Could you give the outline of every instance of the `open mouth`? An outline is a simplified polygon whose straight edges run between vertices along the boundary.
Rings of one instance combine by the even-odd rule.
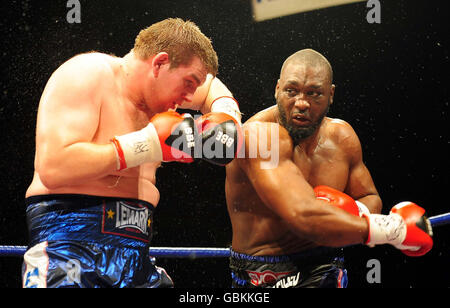
[[[294,116],[293,114],[292,121],[297,125],[309,125],[311,122],[311,120],[307,117],[303,115],[299,114],[295,114]]]

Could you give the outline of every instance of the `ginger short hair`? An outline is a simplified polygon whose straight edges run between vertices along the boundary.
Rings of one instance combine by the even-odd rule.
[[[211,40],[203,34],[197,25],[190,21],[185,21],[179,18],[169,18],[156,23],[145,29],[141,30],[136,38],[133,50],[138,57],[144,60],[161,52],[168,53],[171,64],[171,68],[175,68],[181,65],[189,65],[195,55],[203,62],[209,74],[216,76],[218,69],[218,58],[216,53],[212,46]]]

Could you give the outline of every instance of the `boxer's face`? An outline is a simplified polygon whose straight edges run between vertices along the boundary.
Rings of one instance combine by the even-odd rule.
[[[275,95],[280,115],[281,124],[286,128],[296,144],[302,140],[312,135],[317,129],[328,112],[329,106],[333,100],[334,90],[335,86],[331,84],[329,74],[326,68],[318,66],[311,66],[303,64],[293,63],[286,66],[283,70],[277,84]]]
[[[170,62],[164,64],[159,68],[157,81],[152,88],[152,93],[151,93],[153,104],[153,111],[158,112],[166,111],[169,109],[176,109],[176,107],[181,105],[185,102],[191,102],[194,93],[199,86],[206,80],[207,70],[201,61],[195,56],[189,65],[180,65],[175,68],[170,68]]]

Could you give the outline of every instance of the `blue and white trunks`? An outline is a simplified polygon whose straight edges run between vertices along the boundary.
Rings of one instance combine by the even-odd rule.
[[[173,287],[173,282],[164,269],[155,266],[149,254],[149,245],[152,235],[152,222],[154,206],[142,200],[67,194],[45,195],[26,198],[27,209],[26,213],[30,242],[25,256],[22,271],[24,288],[46,287],[51,288],[73,287],[98,288],[108,287],[133,288]]]

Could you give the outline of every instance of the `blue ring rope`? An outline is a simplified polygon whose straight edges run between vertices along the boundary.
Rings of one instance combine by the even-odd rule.
[[[443,214],[431,217],[429,219],[430,222],[433,227],[449,224],[450,222],[450,213],[446,213],[444,214]]]
[[[230,257],[230,248],[202,248],[180,247],[154,247],[149,249],[149,254],[154,257],[175,258],[215,258]],[[0,246],[0,256],[7,256],[20,257],[24,255],[27,249],[27,246]]]

